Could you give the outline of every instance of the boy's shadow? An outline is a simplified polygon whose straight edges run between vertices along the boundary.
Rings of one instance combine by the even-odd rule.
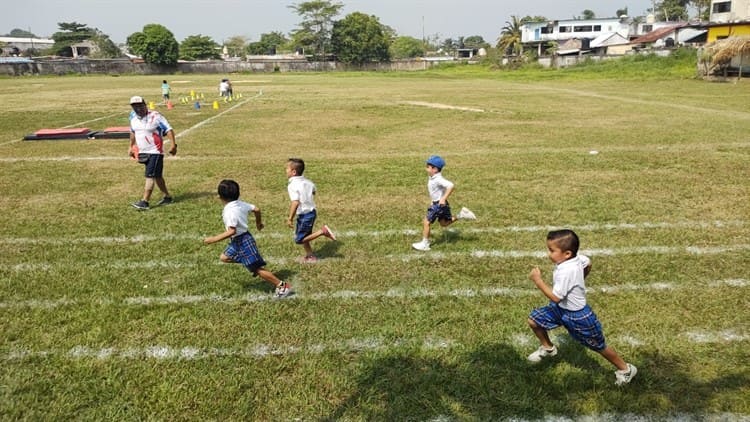
[[[560,345],[560,352],[556,358],[534,365],[508,344],[498,343],[478,346],[475,350],[459,356],[438,352],[436,357],[404,352],[371,358],[363,356],[358,364],[359,378],[352,391],[325,420],[427,420],[434,417],[443,420],[542,419],[550,415],[575,419],[583,415],[596,416],[597,408],[622,417],[629,415],[666,416],[682,412],[699,416],[717,412],[716,401],[742,395],[750,381],[747,368],[735,368],[732,373],[707,381],[685,369],[686,361],[655,353],[642,355],[636,362],[640,369],[638,375],[629,385],[618,387],[614,385],[614,375],[608,363],[594,353],[585,351],[577,344]],[[738,409],[739,403],[732,403],[729,408]]]
[[[243,290],[247,292],[259,292],[264,293],[273,292],[273,287],[259,277],[250,277],[252,278],[243,277],[239,282]],[[298,272],[287,269],[282,269],[277,271],[271,271],[276,277],[283,281],[292,280],[297,273]]]
[[[339,249],[341,245],[340,239],[335,241],[328,241],[324,243],[317,249],[315,253],[318,257],[322,259],[331,258],[340,258],[344,256],[339,253]]]
[[[477,236],[473,234],[467,234],[462,231],[458,229],[446,228],[442,229],[442,233],[438,234],[435,238],[434,244],[452,244],[461,241],[473,241],[477,239]]]

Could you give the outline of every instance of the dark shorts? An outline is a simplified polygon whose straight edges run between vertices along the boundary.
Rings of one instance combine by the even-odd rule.
[[[145,178],[158,178],[162,177],[163,169],[163,164],[164,156],[161,154],[145,154],[148,155],[148,160],[144,163],[145,167]]]
[[[529,316],[537,325],[547,330],[551,330],[560,326],[564,326],[572,337],[577,341],[592,350],[599,352],[606,348],[606,344],[601,325],[597,317],[591,308],[587,305],[579,311],[571,311],[561,308],[556,304],[552,302],[546,306],[534,309]]]
[[[430,223],[434,223],[436,220],[447,221],[452,220],[452,216],[450,206],[447,202],[444,206],[440,206],[438,202],[434,202],[427,210],[426,218]]]
[[[295,243],[299,244],[303,243],[303,239],[312,233],[314,225],[317,215],[316,210],[303,214],[298,215],[297,218],[295,232]]]
[[[267,265],[258,251],[257,245],[252,235],[248,232],[232,238],[229,244],[224,251],[224,255],[236,262],[242,264],[255,276],[257,276],[257,271]]]

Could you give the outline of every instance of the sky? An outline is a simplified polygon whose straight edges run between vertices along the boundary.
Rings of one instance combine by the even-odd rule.
[[[58,22],[78,22],[100,30],[117,43],[124,43],[130,34],[141,31],[146,24],[158,23],[170,30],[179,43],[189,35],[205,35],[220,43],[233,36],[244,36],[250,41],[258,41],[261,34],[278,31],[288,35],[303,20],[289,6],[304,1],[282,0],[14,0],[12,6],[3,7],[0,16],[0,34],[6,34],[17,27],[45,38],[58,31]],[[570,19],[581,15],[583,10],[592,10],[597,17],[613,17],[618,9],[627,8],[630,16],[646,16],[654,0],[536,0],[514,1],[488,0],[339,0],[344,6],[338,20],[353,12],[360,12],[378,17],[380,22],[393,28],[398,35],[444,39],[481,35],[488,43],[495,44],[505,23],[513,15],[520,17],[541,15],[550,19]]]

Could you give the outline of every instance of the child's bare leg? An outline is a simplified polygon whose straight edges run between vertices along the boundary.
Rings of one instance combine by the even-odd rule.
[[[308,244],[313,240],[323,235],[323,230],[319,230],[310,234],[303,239],[303,244],[307,243]]]
[[[617,353],[613,348],[607,346],[605,349],[599,352],[603,357],[611,363],[619,370],[627,370],[628,368],[626,363]]]
[[[225,263],[235,263],[235,261],[231,258],[222,253],[220,256],[220,260]]]
[[[282,281],[276,277],[273,273],[269,271],[264,268],[259,268],[256,273],[260,278],[278,288],[282,283]]]
[[[423,239],[429,239],[430,233],[430,228],[431,224],[429,220],[426,218],[424,218],[423,221]]]
[[[310,241],[307,241],[303,240],[302,245],[305,251],[306,256],[310,256],[314,255],[313,250],[310,244]]]
[[[536,336],[539,340],[542,346],[546,348],[546,349],[550,349],[554,346],[549,337],[548,331],[545,329],[537,325],[535,321],[529,319],[528,324]]]

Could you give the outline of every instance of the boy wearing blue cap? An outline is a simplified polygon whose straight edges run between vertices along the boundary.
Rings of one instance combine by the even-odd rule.
[[[462,208],[457,216],[452,216],[448,198],[454,189],[454,183],[444,178],[441,172],[445,164],[445,160],[441,156],[433,155],[426,160],[426,171],[428,175],[427,189],[431,200],[431,204],[423,221],[423,237],[421,241],[411,245],[414,249],[422,251],[430,251],[430,240],[429,240],[431,224],[437,220],[442,227],[446,227],[459,219],[476,220],[476,215],[466,208]]]

